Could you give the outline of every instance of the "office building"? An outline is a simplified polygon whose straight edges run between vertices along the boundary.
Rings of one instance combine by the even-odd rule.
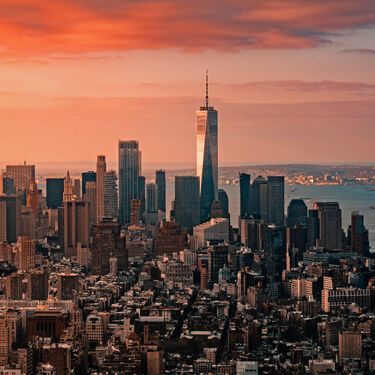
[[[96,208],[97,212],[96,221],[98,222],[105,216],[104,193],[104,176],[106,172],[106,160],[104,155],[99,155],[98,157],[97,155],[96,174]]]
[[[195,238],[196,242],[196,248],[202,248],[207,247],[209,241],[222,242],[229,242],[229,222],[227,218],[213,218],[209,221],[201,224],[193,228],[193,234]]]
[[[46,201],[47,207],[51,209],[57,209],[57,208],[62,206],[64,189],[64,178],[47,178],[46,181],[46,195],[47,193]]]
[[[79,200],[81,199],[81,184],[79,179],[74,179],[73,184],[73,193],[74,199]]]
[[[77,256],[77,246],[79,242],[84,247],[88,247],[89,245],[90,222],[89,203],[85,201],[67,201],[63,203],[63,213],[62,218],[59,216],[59,232],[60,230],[60,225],[63,225],[62,232],[64,236],[63,243],[64,253],[66,257]],[[60,219],[63,219],[63,223],[61,223]]]
[[[339,360],[341,367],[346,359],[353,360],[362,360],[362,333],[358,331],[352,330],[347,330],[339,333]]]
[[[88,172],[83,172],[81,176],[82,176],[82,197],[83,199],[86,192],[86,186],[87,182],[96,182],[96,172],[92,171],[86,171]]]
[[[93,229],[92,265],[92,270],[94,274],[101,275],[109,274],[110,270],[110,258],[117,258],[117,267],[118,271],[126,271],[128,264],[128,259],[125,236],[121,234],[121,225],[114,220],[109,218],[104,218],[101,222],[96,224]]]
[[[57,297],[60,301],[63,300],[73,300],[74,298],[75,292],[76,294],[79,290],[79,277],[77,274],[69,273],[59,273],[57,276]]]
[[[199,178],[194,176],[175,176],[175,192],[174,211],[174,215],[175,221],[181,225],[184,229],[190,233],[192,233],[193,227],[200,223],[199,206]]]
[[[6,241],[9,243],[15,243],[18,237],[22,232],[22,219],[21,215],[22,203],[22,195],[18,194],[11,196],[0,196],[0,241]]]
[[[343,235],[342,226],[341,210],[337,202],[315,202],[314,205],[314,209],[318,210],[319,226],[319,246],[329,249],[342,249],[342,239]]]
[[[218,190],[218,113],[213,107],[209,106],[208,93],[208,75],[206,75],[206,97],[205,106],[200,107],[200,110],[196,113],[197,119],[197,175],[199,178],[200,208],[201,212],[201,221],[209,220],[210,216],[210,209],[212,201],[217,200]]]
[[[64,180],[64,185],[63,202],[72,202],[74,199],[73,182],[71,176],[70,178],[70,173],[71,172],[67,171],[67,174]]]
[[[254,361],[236,361],[236,375],[258,375],[258,362]]]
[[[287,227],[293,228],[294,227],[298,225],[306,226],[307,222],[307,207],[303,199],[292,199],[289,204],[288,206],[287,215]]]
[[[96,217],[97,213],[96,206],[96,182],[91,181],[87,181],[85,185],[84,201],[88,203],[89,205],[89,220],[90,224],[92,224],[96,223]]]
[[[141,154],[138,141],[119,141],[119,206],[120,222],[123,224],[129,224],[130,220],[131,208],[130,209],[131,200],[136,199],[140,199],[139,182],[139,178],[141,174]]]
[[[222,217],[230,219],[229,208],[229,201],[228,196],[225,190],[221,189],[219,189],[218,192],[218,201],[220,202],[222,211]]]
[[[35,217],[39,216],[39,191],[37,187],[35,180],[30,180],[30,185],[27,191],[27,195],[26,206],[31,209]]]
[[[348,231],[349,243],[352,252],[356,252],[358,254],[362,256],[369,256],[369,234],[367,230],[364,225],[364,216],[360,215],[358,211],[354,211],[351,216],[351,224]]]
[[[314,209],[310,209],[312,210],[308,210],[307,225],[307,240],[306,238],[307,244],[307,249],[317,246],[317,241],[319,240],[320,234],[320,227],[319,214],[318,210]]]
[[[284,226],[285,219],[284,196],[284,176],[269,176],[267,180],[267,189],[268,211],[268,224],[274,224],[278,226]]]
[[[250,175],[246,173],[240,173],[239,175],[240,191],[240,218],[245,218],[250,216],[250,210],[251,212],[250,203],[250,186],[251,188],[250,181]]]
[[[157,198],[158,200],[158,194],[157,185],[153,183],[150,183],[146,185],[146,212],[149,213],[157,212],[158,208],[158,203]]]
[[[168,221],[162,223],[156,234],[155,238],[154,247],[154,252],[155,256],[164,254],[171,255],[174,253],[178,253],[184,250],[186,241],[186,231],[182,229],[180,225],[174,222],[166,222]]]
[[[36,176],[35,175],[35,165],[27,165],[25,161],[24,164],[16,165],[6,165],[6,172],[7,176],[13,179],[15,188],[17,190],[21,190],[25,191],[29,186],[31,180],[35,180]]]
[[[157,209],[165,213],[166,211],[166,175],[165,170],[157,170],[156,172],[155,181],[157,188]]]
[[[49,275],[46,269],[32,269],[26,274],[27,288],[26,295],[27,299],[36,300],[48,300],[48,279]]]
[[[115,171],[111,170],[104,174],[104,216],[113,218],[118,219],[118,200],[117,175]]]
[[[0,195],[12,195],[16,194],[16,191],[14,183],[14,179],[10,177],[4,172],[0,173]]]
[[[262,176],[258,176],[253,182],[251,186],[251,198],[250,203],[252,216],[257,219],[261,219],[267,222],[268,218],[268,195],[267,182]]]
[[[228,266],[229,245],[225,244],[215,245],[209,246],[208,251],[208,279],[212,284],[218,282],[218,278],[220,269],[224,268],[224,266]]]
[[[16,265],[18,270],[28,271],[35,267],[36,262],[35,257],[35,241],[27,237],[19,237],[15,248],[16,252]]]

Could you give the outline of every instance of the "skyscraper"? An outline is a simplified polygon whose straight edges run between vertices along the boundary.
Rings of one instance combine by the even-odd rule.
[[[218,200],[220,201],[221,205],[222,213],[222,217],[230,219],[229,208],[229,201],[228,196],[225,190],[221,189],[219,189],[218,192]]]
[[[209,220],[210,214],[211,201],[217,200],[218,190],[218,114],[214,107],[209,107],[208,94],[208,75],[206,75],[206,99],[205,106],[200,107],[200,109],[197,113],[197,176],[199,177],[200,185],[200,205],[201,221]]]
[[[253,182],[251,186],[251,199],[250,201],[251,213],[254,218],[263,219],[266,223],[268,219],[268,195],[267,182],[262,176],[258,176]]]
[[[239,175],[240,187],[240,214],[241,218],[249,217],[250,215],[250,175],[246,173],[240,173]]]
[[[27,165],[25,161],[24,164],[16,165],[7,165],[6,168],[6,175],[14,179],[14,185],[17,191],[18,190],[26,190],[29,186],[31,179],[35,179],[35,165]]]
[[[158,208],[158,203],[157,199],[158,195],[157,185],[153,183],[150,183],[146,185],[146,201],[147,213],[149,213],[156,212]]]
[[[17,192],[16,191],[14,183],[14,179],[10,177],[5,173],[1,173],[0,176],[0,195],[13,195]]]
[[[368,231],[364,225],[364,216],[360,215],[358,211],[353,211],[351,217],[351,225],[349,226],[349,230],[350,244],[352,251],[357,253],[363,256],[369,256],[369,238]]]
[[[156,176],[157,196],[157,209],[161,211],[166,212],[166,181],[165,170],[157,170],[156,172]]]
[[[306,225],[307,217],[307,207],[303,199],[292,199],[289,204],[288,207],[287,222],[287,226],[291,228],[295,227],[297,225],[301,225],[305,226]]]
[[[111,170],[104,174],[104,217],[110,217],[116,219],[118,218],[118,196],[117,179],[117,175],[115,171]]]
[[[341,210],[337,202],[315,202],[313,208],[318,210],[319,223],[320,229],[319,245],[328,249],[342,249],[342,238],[343,234],[342,229],[342,221]]]
[[[86,192],[86,183],[90,181],[91,182],[96,182],[96,172],[92,171],[82,172],[82,196],[84,199],[84,195]]]
[[[268,224],[274,224],[278,226],[284,226],[284,220],[285,222],[284,215],[285,208],[284,195],[284,176],[269,176],[267,181],[267,185],[268,211]]]
[[[199,212],[199,178],[194,176],[175,176],[175,192],[174,213],[175,221],[183,227],[187,231],[191,233],[194,226],[198,225],[200,221]]]
[[[46,188],[47,196],[46,201],[47,207],[52,209],[56,209],[62,205],[64,189],[64,178],[47,178],[46,183]]]
[[[64,185],[63,202],[69,202],[73,201],[73,183],[68,170],[67,173],[67,174],[64,180]]]
[[[97,155],[96,174],[96,202],[97,218],[97,222],[98,222],[105,216],[104,209],[105,211],[104,202],[104,176],[106,172],[106,163],[105,156],[103,155],[99,155],[98,157]]]
[[[119,141],[119,204],[120,220],[122,224],[130,224],[130,203],[132,199],[139,199],[139,177],[141,174],[141,153],[139,150],[139,145],[138,141],[131,140],[133,141]]]
[[[96,207],[96,182],[92,181],[86,181],[85,186],[84,201],[89,203],[89,220],[90,224],[92,224],[96,223],[96,212],[97,214]]]
[[[316,246],[316,243],[320,236],[320,232],[319,217],[318,210],[314,209],[310,209],[308,212],[307,225],[307,249],[309,249]]]

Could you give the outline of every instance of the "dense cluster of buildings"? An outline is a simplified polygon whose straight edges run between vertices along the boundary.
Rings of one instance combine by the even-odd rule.
[[[137,141],[119,141],[119,171],[107,170],[105,155],[98,155],[95,171],[83,172],[81,178],[72,178],[69,172],[62,178],[47,178],[45,194],[37,185],[35,166],[24,164],[7,167],[0,177],[0,375],[42,374],[47,375],[89,374],[216,374],[220,375],[269,374],[369,374],[375,371],[375,261],[370,251],[368,235],[363,216],[358,212],[352,212],[351,224],[345,233],[342,227],[341,209],[338,202],[316,202],[310,210],[302,199],[292,199],[285,210],[284,176],[251,177],[247,172],[239,174],[240,218],[230,217],[227,192],[218,188],[218,113],[209,103],[207,90],[205,104],[197,113],[197,176],[176,176],[174,200],[170,214],[166,212],[166,172],[158,169],[153,180],[147,182],[141,171],[141,152]]]

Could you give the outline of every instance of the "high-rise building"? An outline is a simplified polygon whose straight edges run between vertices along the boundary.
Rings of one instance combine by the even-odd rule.
[[[63,202],[69,202],[73,201],[74,197],[73,186],[73,182],[70,176],[70,172],[68,171],[67,170],[67,174],[64,180],[64,185]]]
[[[6,165],[6,173],[8,177],[13,178],[16,190],[24,190],[28,189],[31,180],[36,178],[35,173],[35,165],[27,165],[25,161],[24,164],[16,165]]]
[[[78,274],[70,273],[59,273],[57,276],[57,296],[59,300],[73,300],[74,296],[74,293],[79,291],[79,282],[78,280],[79,278]]]
[[[314,202],[314,209],[318,210],[319,223],[320,233],[319,241],[319,245],[328,249],[342,249],[342,236],[343,238],[342,223],[341,210],[337,202]]]
[[[85,201],[68,201],[63,203],[63,213],[62,218],[59,214],[59,230],[63,235],[63,241],[64,253],[66,257],[77,256],[77,246],[80,242],[82,247],[89,247],[89,231],[90,227],[89,214],[89,203]]]
[[[184,229],[190,233],[192,233],[192,228],[200,223],[199,207],[199,178],[194,176],[175,176],[175,192],[174,211],[174,215],[175,221],[181,225]]]
[[[118,195],[117,180],[118,180],[116,172],[112,170],[105,173],[104,178],[104,216],[113,218],[118,219]]]
[[[30,180],[30,185],[27,192],[27,207],[31,209],[35,217],[39,214],[39,191],[36,184],[35,180]]]
[[[345,359],[355,359],[360,360],[362,357],[362,334],[360,331],[352,330],[348,330],[339,333],[339,361],[341,366]]]
[[[101,275],[107,275],[110,271],[110,258],[117,258],[117,269],[124,272],[127,268],[128,262],[128,257],[126,247],[126,241],[125,236],[121,234],[121,225],[109,218],[104,218],[101,222],[95,225],[93,229],[93,238],[92,261],[92,270],[94,274]]]
[[[209,107],[208,94],[208,75],[206,75],[206,99],[205,106],[200,107],[200,109],[197,113],[197,176],[199,177],[200,189],[200,202],[201,220],[204,221],[210,219],[210,209],[212,201],[217,200],[218,190],[218,114],[214,107]]]
[[[97,213],[96,208],[96,182],[90,181],[86,181],[85,187],[84,200],[85,201],[89,203],[89,221],[91,224],[96,223],[96,217]]]
[[[140,199],[139,184],[139,177],[141,174],[141,152],[139,149],[139,145],[138,141],[131,140],[133,141],[119,141],[119,204],[120,222],[123,224],[130,224],[130,216],[131,212],[130,205],[131,200],[136,199]]]
[[[316,246],[317,244],[317,240],[319,239],[320,235],[320,230],[319,215],[318,210],[314,209],[310,209],[309,211],[308,209],[307,226],[307,240],[306,238],[307,244],[307,249],[309,249]]]
[[[27,237],[19,237],[17,241],[16,248],[16,265],[18,270],[28,271],[35,267],[36,261],[35,254],[36,256],[35,247],[35,241]]]
[[[209,270],[208,278],[211,283],[217,283],[218,281],[219,270],[224,267],[224,265],[228,266],[229,245],[225,244],[220,244],[218,245],[210,246],[208,249],[208,272]]]
[[[138,226],[140,222],[141,214],[141,200],[139,199],[132,199],[130,203],[131,215],[131,219],[130,224],[133,226]]]
[[[47,193],[46,201],[47,207],[52,209],[56,209],[61,206],[62,206],[64,190],[64,178],[47,178],[46,183],[46,195]]]
[[[15,243],[18,237],[22,232],[22,221],[21,216],[22,198],[21,194],[17,193],[16,195],[8,196],[0,196],[0,241],[6,241],[9,243]]]
[[[225,190],[221,189],[219,189],[218,192],[218,200],[220,201],[222,212],[222,217],[230,219],[229,208],[229,201],[228,196]]]
[[[186,238],[186,233],[179,224],[172,222],[166,222],[168,221],[162,223],[155,236],[154,251],[155,255],[165,255],[163,254],[172,255],[173,253],[177,253],[184,250],[185,246]]]
[[[144,219],[144,215],[146,210],[146,180],[144,176],[139,176],[138,180],[139,198],[141,204],[140,207],[140,218],[143,222]]]
[[[97,218],[97,222],[98,222],[105,216],[104,209],[105,211],[104,202],[104,176],[106,172],[106,160],[104,155],[99,155],[98,157],[97,155],[96,174],[96,202]]]
[[[285,211],[284,204],[285,206],[284,197],[284,176],[269,176],[267,180],[267,185],[268,209],[268,224],[274,224],[278,226],[284,226],[285,218]]]
[[[158,200],[157,202],[158,194],[157,185],[153,183],[150,183],[146,185],[146,207],[147,213],[157,212],[158,208]]]
[[[240,191],[240,217],[243,218],[249,217],[250,215],[251,208],[250,207],[250,174],[244,173],[240,173],[239,175]]]
[[[157,188],[157,209],[163,212],[166,212],[166,179],[165,170],[158,170],[157,169],[155,178],[156,177],[155,181]]]
[[[10,177],[4,172],[0,173],[0,195],[13,195],[17,192],[16,191],[14,183],[14,179]]]
[[[26,295],[28,299],[35,300],[48,300],[48,273],[46,269],[31,269],[26,275],[27,284],[27,288]]]
[[[257,219],[261,219],[267,222],[268,218],[268,195],[267,182],[262,176],[258,176],[253,182],[251,186],[251,198],[250,203],[252,216]]]
[[[287,227],[293,228],[297,225],[301,225],[305,226],[307,222],[307,207],[303,199],[292,199],[289,204],[288,206],[287,215]]]
[[[92,171],[82,172],[82,195],[83,199],[86,192],[86,183],[89,182],[96,182],[96,172]]]
[[[74,197],[76,200],[80,200],[81,198],[81,183],[79,179],[74,179],[73,184],[73,193]]]
[[[351,224],[348,231],[349,236],[350,240],[350,246],[353,252],[355,252],[363,256],[369,256],[369,234],[367,230],[364,225],[364,216],[360,215],[358,211],[354,211],[351,216]]]

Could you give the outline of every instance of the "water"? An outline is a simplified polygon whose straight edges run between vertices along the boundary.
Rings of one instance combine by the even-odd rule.
[[[308,208],[312,208],[315,201],[335,201],[339,202],[342,213],[342,219],[343,229],[346,231],[351,219],[351,212],[358,211],[364,215],[365,225],[369,232],[369,238],[372,249],[375,249],[375,209],[371,209],[370,206],[375,206],[375,191],[368,190],[375,188],[374,186],[347,186],[343,185],[335,186],[303,185],[299,186],[290,186],[286,185],[285,192],[285,206],[286,210],[291,199],[299,198],[304,199]],[[223,185],[219,187],[227,192],[229,200],[229,209],[231,216],[232,225],[237,226],[240,209],[239,185]],[[170,209],[170,203],[173,199],[174,192],[173,184],[168,184],[167,197],[167,204],[168,212]]]

